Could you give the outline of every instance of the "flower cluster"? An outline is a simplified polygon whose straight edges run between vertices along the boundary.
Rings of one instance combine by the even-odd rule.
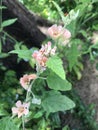
[[[12,112],[14,115],[18,115],[18,119],[19,118],[24,115],[27,115],[29,113],[29,109],[30,103],[24,103],[22,104],[20,100],[16,102],[16,107],[12,107]]]
[[[49,36],[55,40],[57,39],[61,40],[59,41],[62,42],[62,45],[65,45],[69,42],[71,35],[70,31],[68,29],[64,29],[62,26],[57,26],[56,24],[52,26],[48,29],[48,32]]]
[[[20,83],[22,87],[26,90],[30,89],[28,88],[31,80],[33,80],[37,78],[37,75],[35,74],[31,74],[29,75],[25,74],[24,76],[20,78]]]
[[[49,42],[45,45],[42,45],[42,47],[39,51],[35,51],[32,56],[35,60],[36,62],[37,68],[37,72],[38,70],[42,71],[46,69],[46,63],[49,57],[53,55],[55,55],[56,47],[56,46],[53,48],[52,49],[51,42]]]

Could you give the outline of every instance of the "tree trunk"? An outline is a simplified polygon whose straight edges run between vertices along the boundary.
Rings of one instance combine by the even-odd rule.
[[[3,0],[3,5],[7,7],[7,9],[4,9],[3,12],[3,20],[5,20],[13,18],[18,18],[17,22],[16,22],[12,25],[5,28],[5,30],[18,40],[21,41],[25,42],[25,43],[28,47],[37,46],[35,47],[40,47],[41,44],[43,40],[45,40],[46,37],[45,34],[42,33],[38,27],[39,26],[51,26],[52,24],[46,20],[42,19],[44,18],[39,17],[28,11],[26,7],[16,0]]]

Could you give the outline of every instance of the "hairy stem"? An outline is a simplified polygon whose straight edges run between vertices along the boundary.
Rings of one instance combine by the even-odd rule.
[[[22,117],[22,126],[23,130],[25,130],[25,120],[23,115]]]

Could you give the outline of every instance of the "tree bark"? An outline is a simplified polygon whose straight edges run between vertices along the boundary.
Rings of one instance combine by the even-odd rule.
[[[38,27],[39,26],[45,26],[45,27],[53,25],[50,22],[40,17],[35,15],[29,11],[28,10],[26,7],[16,0],[3,0],[3,5],[7,7],[7,9],[3,10],[3,20],[5,20],[13,18],[18,18],[17,22],[16,22],[12,25],[5,28],[5,30],[18,40],[21,41],[25,42],[25,45],[26,43],[28,47],[37,46],[35,47],[40,47],[41,44],[43,40],[45,40],[46,37],[45,34],[42,33]]]

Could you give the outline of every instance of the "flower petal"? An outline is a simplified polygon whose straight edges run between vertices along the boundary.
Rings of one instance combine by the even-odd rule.
[[[16,107],[21,107],[22,105],[20,100],[16,102]]]
[[[18,113],[18,109],[16,107],[12,107],[12,112],[13,114],[17,114]]]

